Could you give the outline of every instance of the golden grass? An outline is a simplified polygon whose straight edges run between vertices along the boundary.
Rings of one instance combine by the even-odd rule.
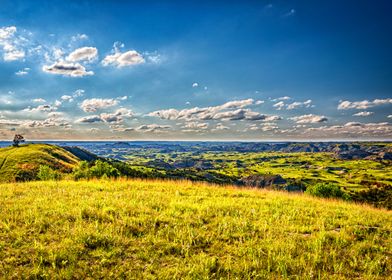
[[[387,279],[392,274],[392,212],[335,200],[323,200],[307,196],[261,190],[214,186],[186,181],[136,180],[115,180],[35,182],[0,185],[0,277],[14,279],[26,278],[71,279],[87,278],[124,279],[312,279]]]

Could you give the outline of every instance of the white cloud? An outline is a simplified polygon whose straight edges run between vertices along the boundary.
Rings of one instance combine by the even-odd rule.
[[[108,99],[95,98],[91,99],[85,99],[80,106],[81,109],[86,112],[95,112],[100,109],[114,106],[118,104],[118,100],[114,99]]]
[[[385,99],[375,99],[372,101],[365,100],[361,101],[353,101],[355,102],[347,101],[340,101],[340,102],[337,108],[338,110],[357,109],[366,109],[377,106],[382,105],[388,104],[392,104],[392,98],[387,98]]]
[[[285,103],[282,101],[280,101],[278,102],[272,106],[276,108],[276,110],[281,110],[285,107]]]
[[[310,100],[307,100],[303,102],[294,102],[290,104],[287,105],[287,110],[291,110],[296,109],[302,107],[310,108],[309,107],[311,106],[312,100],[308,99]]]
[[[75,121],[78,123],[88,123],[103,122],[103,121],[99,115],[91,115],[93,116],[88,116],[80,118]]]
[[[60,61],[50,65],[44,65],[42,68],[43,71],[48,73],[68,76],[75,77],[81,77],[91,75],[95,74],[94,73],[93,71],[86,71],[85,67],[78,63],[69,63],[61,61]]]
[[[41,98],[38,98],[31,100],[36,103],[44,103],[47,101],[45,99]]]
[[[4,27],[0,28],[0,46],[2,47],[3,51],[3,59],[6,61],[11,61],[20,60],[24,58],[25,56],[25,52],[23,49],[23,45],[26,43],[27,39],[21,36],[16,36],[17,30],[18,29],[14,26],[10,26],[8,27]]]
[[[130,50],[123,53],[122,53],[117,49],[116,49],[114,54],[108,55],[102,60],[102,65],[107,66],[112,65],[120,68],[123,67],[128,66],[132,66],[145,63],[145,60],[142,55],[135,50]]]
[[[124,108],[120,108],[113,113],[102,113],[100,116],[103,121],[109,123],[118,123],[122,122],[125,117],[131,117],[133,116],[133,112],[129,110]]]
[[[58,108],[51,105],[47,105],[47,104],[45,105],[40,105],[36,107],[28,107],[24,109],[23,110],[23,111],[28,112],[49,112],[56,111]]]
[[[23,76],[28,74],[30,70],[30,68],[25,68],[22,70],[18,70],[20,71],[15,72],[15,75],[19,76]]]
[[[227,130],[231,129],[229,127],[222,124],[223,123],[218,123],[214,129],[212,129],[217,131],[222,130]]]
[[[80,97],[84,95],[85,90],[81,89],[77,89],[77,91],[76,89],[72,96],[75,98]]]
[[[69,95],[62,95],[60,99],[64,101],[72,102],[73,101],[73,97]]]
[[[97,48],[93,47],[83,47],[75,50],[71,53],[70,53],[66,59],[71,62],[86,61],[91,61],[98,57],[98,52]]]
[[[81,123],[88,123],[101,122],[117,124],[121,123],[124,119],[125,118],[129,118],[133,116],[133,112],[130,110],[124,108],[120,108],[113,113],[103,113],[99,115],[88,116],[80,118],[81,119],[76,120],[76,122]]]
[[[295,121],[295,122],[299,124],[312,123],[319,123],[328,121],[328,119],[324,116],[315,115],[311,114],[307,114],[307,115],[298,116],[290,118],[290,119]]]
[[[83,40],[87,40],[88,38],[89,37],[85,34],[78,34],[76,35],[75,35],[71,37],[71,41],[75,42],[78,41]]]
[[[364,137],[385,137],[390,138],[392,131],[392,126],[388,122],[376,123],[367,123],[353,122],[349,122],[344,125],[324,126],[316,128],[309,128],[305,131],[313,135],[316,131],[318,137],[329,137],[333,136],[340,137],[353,137],[357,138]]]
[[[191,122],[187,123],[182,127],[185,128],[198,130],[201,129],[207,129],[209,125],[208,124],[208,123]]]
[[[270,100],[274,102],[280,101],[283,101],[291,99],[291,97],[287,96],[282,96],[284,97],[280,97]]]
[[[366,111],[362,111],[360,112],[359,112],[355,114],[352,115],[355,116],[363,116],[361,117],[369,116],[373,114],[373,112]]]
[[[171,126],[167,125],[149,124],[145,125],[142,125],[136,128],[135,130],[139,131],[150,132],[162,132],[171,129]]]
[[[49,118],[47,119],[42,121],[36,120],[29,120],[22,123],[21,124],[22,127],[34,128],[51,127],[63,127],[68,128],[71,126],[69,122],[64,119],[56,118]]]
[[[218,106],[206,107],[202,108],[196,107],[188,109],[179,110],[173,109],[160,110],[149,113],[148,116],[157,117],[162,119],[173,120],[181,119],[190,120],[258,120],[264,120],[269,117],[263,114],[247,109],[243,108],[255,104],[254,99],[245,99],[243,100],[231,101]]]
[[[10,49],[5,52],[3,57],[5,61],[11,61],[20,60],[24,58],[25,56],[25,52],[23,50],[11,49],[13,50]]]
[[[196,82],[195,81],[192,85],[193,88],[198,87],[200,85]]]

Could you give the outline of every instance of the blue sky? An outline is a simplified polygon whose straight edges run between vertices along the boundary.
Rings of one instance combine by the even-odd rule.
[[[392,139],[392,22],[390,1],[213,1],[103,1],[2,1],[0,7],[0,139],[10,139],[17,131],[30,139],[131,139],[280,140]]]

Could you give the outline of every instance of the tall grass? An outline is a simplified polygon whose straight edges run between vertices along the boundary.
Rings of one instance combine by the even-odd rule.
[[[0,277],[12,279],[28,278],[67,279],[97,278],[114,279],[291,279],[385,279],[392,274],[392,213],[384,210],[332,200],[323,200],[310,197],[277,192],[213,186],[185,181],[120,180],[84,181],[35,182],[0,185]]]

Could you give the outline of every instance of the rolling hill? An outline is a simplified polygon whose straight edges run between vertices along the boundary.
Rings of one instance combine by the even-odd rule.
[[[265,279],[389,279],[392,274],[392,212],[340,201],[316,199],[305,195],[297,195],[273,191],[216,186],[186,181],[104,180],[13,183],[0,185],[0,278],[11,279]]]
[[[46,144],[25,144],[18,147],[12,147],[0,148],[0,182],[13,181],[23,181],[33,179],[40,165],[46,165],[56,170],[63,172],[70,172],[72,169],[81,159],[72,153],[58,146]]]

